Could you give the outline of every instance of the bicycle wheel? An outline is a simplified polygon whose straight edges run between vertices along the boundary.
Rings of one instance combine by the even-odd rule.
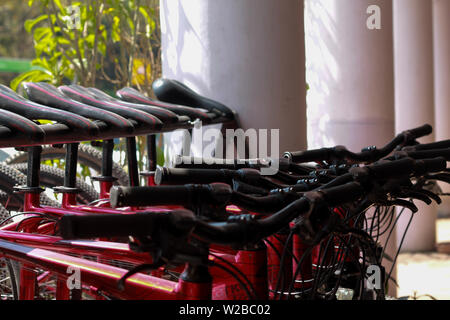
[[[97,173],[101,173],[102,159],[103,157],[101,152],[95,148],[87,144],[80,144],[78,150],[78,162],[96,171]],[[63,148],[57,148],[50,146],[43,146],[41,157],[42,160],[46,160],[65,159],[66,150]],[[128,185],[128,174],[116,163],[113,163],[112,175],[119,180],[115,182],[120,185]],[[5,164],[10,164],[27,163],[27,152],[20,152],[5,160]]]
[[[41,164],[40,169],[40,183],[42,186],[49,187],[62,186],[64,183],[64,178],[65,172],[58,168],[47,165]],[[77,202],[81,204],[87,204],[98,199],[99,195],[95,188],[78,178],[76,180],[76,187],[82,191],[77,195]],[[17,164],[13,164],[10,166],[14,168],[25,174],[27,173],[27,163],[21,163]]]

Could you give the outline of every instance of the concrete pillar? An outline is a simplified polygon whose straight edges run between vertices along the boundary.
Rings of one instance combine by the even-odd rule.
[[[221,102],[237,112],[243,129],[280,129],[280,140],[279,153],[289,150],[303,150],[306,146],[306,117],[303,4],[301,0],[280,1],[272,0],[161,0],[162,55],[163,63],[163,76],[176,79],[183,82],[201,94]]]
[[[450,139],[450,60],[450,1],[446,0],[433,0],[433,32],[434,54],[434,71],[435,93],[435,136],[436,140]],[[450,201],[449,197],[443,197],[443,203],[439,207],[439,211],[446,216],[450,216]],[[442,187],[445,192],[450,192],[450,186],[447,184],[442,184]]]
[[[434,125],[433,45],[432,16],[432,0],[394,0],[394,48],[395,82],[395,128],[397,132],[422,125],[426,123]],[[402,251],[427,251],[435,249],[437,208],[435,204],[429,206],[419,201],[414,201],[420,210],[414,217],[403,242]],[[397,240],[399,244],[410,218],[410,213],[400,216],[397,226]],[[434,141],[434,133],[426,137],[419,139],[425,143]]]
[[[306,38],[307,83],[311,86],[307,94],[308,114],[308,147],[313,148],[339,144],[347,146],[351,150],[358,151],[363,147],[370,145],[382,146],[394,137],[394,97],[392,15],[392,1],[388,0],[306,0],[305,24]],[[388,242],[386,253],[390,256],[394,256],[396,250],[395,231]],[[395,296],[396,292],[395,286],[390,281],[389,294]],[[391,264],[385,260],[385,269],[389,272]],[[386,239],[380,239],[380,243],[384,244]],[[395,279],[396,275],[395,269],[392,274]],[[381,23],[372,29],[377,22]]]

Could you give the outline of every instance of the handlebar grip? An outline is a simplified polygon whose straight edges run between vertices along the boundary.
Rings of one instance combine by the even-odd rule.
[[[327,204],[332,206],[342,204],[348,202],[354,201],[360,198],[364,193],[364,189],[359,183],[355,182],[351,182],[338,186],[320,190],[324,197],[324,199],[327,203]]]
[[[442,141],[434,142],[426,144],[419,144],[417,145],[404,147],[402,150],[407,151],[417,151],[437,149],[450,148],[450,140],[444,140]]]
[[[112,207],[135,206],[168,205],[197,205],[203,203],[222,205],[227,204],[232,194],[232,189],[228,184],[220,183],[205,184],[207,185],[194,184],[167,186],[137,187],[112,187],[110,194],[110,202]]]
[[[152,213],[124,214],[88,214],[84,215],[70,214],[64,215],[60,220],[59,224],[61,235],[63,239],[77,239],[86,238],[109,237],[117,237],[133,235],[135,236],[151,234],[152,228],[154,227],[156,220],[160,219],[163,213],[151,212]]]
[[[229,182],[231,179],[226,175],[224,170],[220,169],[195,169],[175,168],[157,167],[154,178],[157,185],[164,185],[181,184],[196,183],[201,184],[205,183],[218,182]]]
[[[431,134],[433,130],[432,126],[428,124],[426,124],[424,125],[416,128],[410,129],[405,131],[408,135],[414,139],[415,139]]]
[[[416,163],[415,173],[419,175],[427,173],[438,172],[442,171],[446,169],[446,165],[447,163],[445,158],[443,157],[438,157],[433,159],[417,160]]]
[[[427,159],[439,157],[443,157],[444,158],[448,161],[450,161],[450,148],[446,148],[448,149],[433,150],[413,151],[406,152],[407,156],[412,158],[415,159]]]
[[[330,148],[319,148],[321,149],[307,150],[303,151],[285,152],[283,156],[285,158],[289,159],[293,162],[298,162],[296,163],[304,162],[319,161],[324,160],[328,160],[328,159],[330,155]]]
[[[403,159],[392,161],[372,164],[367,166],[370,171],[371,175],[375,178],[384,178],[397,177],[402,176],[409,175],[414,172],[415,165],[415,161],[410,158],[403,158]],[[349,170],[352,171],[352,169]]]
[[[167,186],[145,187],[128,187],[114,186],[110,192],[110,202],[112,207],[137,206],[163,205],[178,204],[185,204],[189,203],[191,190],[190,186],[179,185],[181,186]]]

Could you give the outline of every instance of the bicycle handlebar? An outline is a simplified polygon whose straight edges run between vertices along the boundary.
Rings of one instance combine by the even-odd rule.
[[[399,159],[405,157],[409,157],[415,159],[426,159],[438,157],[443,157],[448,161],[450,161],[450,148],[445,148],[447,149],[436,149],[426,150],[410,151],[406,151],[404,150],[395,152],[392,157],[388,158],[391,160],[392,159]]]
[[[226,203],[231,196],[232,192],[230,185],[219,183],[213,183],[211,184],[195,184],[168,186],[138,187],[130,187],[114,186],[110,192],[110,202],[112,207],[135,206],[164,205],[190,205],[207,201],[220,204]]]
[[[450,140],[441,140],[443,141],[434,142],[426,144],[420,144],[412,146],[406,146],[402,148],[402,150],[407,151],[420,151],[438,149],[450,148]]]
[[[227,169],[192,169],[176,168],[158,167],[155,173],[155,183],[158,185],[162,184],[167,185],[167,184],[204,183],[220,182],[231,183],[233,179],[238,179],[250,183],[257,183],[262,178],[258,170],[247,168],[235,170]]]
[[[60,220],[60,228],[62,237],[66,239],[85,238],[107,237],[113,235],[116,237],[125,237],[130,235],[139,236],[143,236],[151,234],[153,229],[157,223],[161,223],[168,214],[168,212],[147,212],[127,215],[125,214],[80,214],[82,215],[72,214],[64,215]]]
[[[292,202],[282,209],[267,218],[256,220],[254,216],[245,215],[241,216],[235,216],[227,222],[213,223],[203,221],[198,219],[190,212],[185,210],[161,213],[120,215],[90,215],[86,216],[72,215],[65,215],[61,220],[60,226],[63,238],[87,238],[103,236],[110,237],[121,235],[150,235],[154,227],[159,228],[158,224],[164,223],[166,228],[183,229],[187,230],[185,225],[192,225],[194,234],[208,242],[228,245],[233,244],[243,244],[258,241],[280,230],[297,217],[303,214],[307,214],[314,203],[321,202],[329,206],[336,206],[357,200],[371,191],[371,184],[361,184],[357,182],[349,182],[342,185],[305,193],[301,198]],[[426,172],[444,170],[447,162],[441,157],[436,159],[418,160],[407,158],[390,162],[384,161],[378,164],[358,168],[368,171],[371,176],[383,179],[414,174],[422,174]],[[177,194],[187,199],[192,195],[186,186],[180,186],[171,195]],[[148,187],[135,188],[125,188],[133,194],[133,190],[138,190],[139,194],[135,192],[133,200],[138,195],[145,198]],[[159,188],[165,192],[159,195],[167,199],[169,190],[161,187],[152,187],[153,191]],[[222,195],[228,196],[230,191],[227,187],[219,186],[227,190]],[[183,194],[182,190],[189,191]]]
[[[61,236],[65,239],[125,236],[140,236],[151,235],[154,229],[159,229],[162,223],[167,228],[177,230],[186,229],[186,225],[194,226],[193,233],[205,241],[225,245],[240,243],[256,242],[278,231],[297,216],[307,213],[312,202],[309,198],[321,199],[330,203],[338,204],[356,200],[365,192],[358,182],[352,182],[344,185],[317,192],[307,193],[305,197],[298,199],[276,213],[267,218],[258,220],[250,218],[246,215],[244,220],[240,217],[227,222],[206,222],[195,218],[192,212],[185,210],[179,210],[167,212],[155,212],[131,214],[127,215],[119,214],[110,214],[106,215],[94,214],[84,215],[68,214],[63,216],[60,221]]]
[[[410,136],[405,138],[408,140],[409,139],[414,140],[424,136],[426,136],[432,133],[433,129],[431,125],[427,124],[424,125],[416,128],[415,128],[407,130],[401,133],[401,135],[408,135]]]
[[[392,141],[380,149],[363,150],[361,153],[354,153],[348,150],[343,146],[337,146],[329,148],[323,148],[311,150],[288,152],[284,152],[284,157],[294,162],[302,163],[301,162],[323,161],[338,160],[350,160],[358,162],[364,162],[375,161],[391,153],[398,145],[405,144],[416,139],[427,135],[432,132],[432,127],[427,124],[420,127],[404,131],[396,136]]]
[[[202,184],[144,187],[112,187],[110,194],[112,207],[163,205],[178,205],[193,206],[203,203],[219,205],[235,204],[245,209],[261,213],[271,213],[279,209],[284,203],[288,203],[297,199],[295,188],[283,193],[276,193],[271,195],[255,197],[233,191],[229,185],[222,183]],[[353,180],[359,181],[364,178],[383,180],[407,176],[411,174],[420,175],[444,170],[446,166],[445,158],[439,157],[434,159],[416,160],[409,158],[391,161],[384,160],[374,164],[361,167],[355,167],[350,169],[348,174],[340,176],[320,188],[320,190],[337,188],[346,183]]]

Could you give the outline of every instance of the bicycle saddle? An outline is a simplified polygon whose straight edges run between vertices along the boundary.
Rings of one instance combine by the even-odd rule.
[[[127,102],[114,98],[100,90],[96,88],[91,87],[89,88],[85,88],[91,95],[99,99],[107,101],[118,105],[132,108],[146,112],[155,116],[164,123],[164,127],[165,126],[181,122],[185,122],[191,120],[187,117],[181,117],[174,113],[169,110],[163,108],[152,106]]]
[[[182,83],[178,81],[170,79],[161,78],[152,83],[152,88],[157,98],[162,101],[177,104],[195,107],[199,107],[215,113],[226,118],[231,120],[234,119],[234,112],[230,109],[221,103],[205,97],[198,94]]]
[[[14,145],[18,145],[17,141],[12,141],[22,138],[28,140],[33,143],[42,142],[45,136],[45,133],[36,123],[14,113],[6,110],[0,109],[0,125],[4,126],[11,129],[11,133],[7,138],[7,141],[0,143],[5,148],[5,142],[9,142],[11,146]],[[11,134],[15,136],[13,136],[12,138]]]
[[[22,84],[27,93],[29,99],[35,102],[52,107],[53,108],[75,113],[88,118],[105,122],[108,126],[118,132],[123,132],[129,134],[133,133],[134,129],[133,125],[126,119],[118,114],[100,109],[80,102],[72,99],[63,94],[58,88],[50,84],[42,82],[36,83],[29,82]]]
[[[188,116],[192,120],[198,119],[205,123],[211,122],[211,116],[201,109],[197,108],[188,107],[180,105],[176,105],[153,100],[149,97],[146,96],[135,89],[130,87],[124,87],[116,92],[117,96],[124,101],[133,103],[144,104],[148,105],[155,106],[167,109],[177,114],[182,115]]]
[[[30,120],[37,120],[44,119],[59,122],[67,125],[70,129],[75,130],[90,137],[97,135],[99,130],[95,123],[92,122],[88,119],[74,113],[68,112],[63,110],[59,110],[30,101],[19,95],[4,85],[0,85],[0,108],[20,115]]]
[[[136,121],[138,126],[139,132],[145,131],[147,133],[162,130],[163,123],[156,117],[145,112],[135,109],[111,103],[111,102],[104,101],[92,96],[84,87],[69,85],[71,86],[60,86],[59,88],[64,94],[77,101],[108,111],[118,114],[123,117]]]

